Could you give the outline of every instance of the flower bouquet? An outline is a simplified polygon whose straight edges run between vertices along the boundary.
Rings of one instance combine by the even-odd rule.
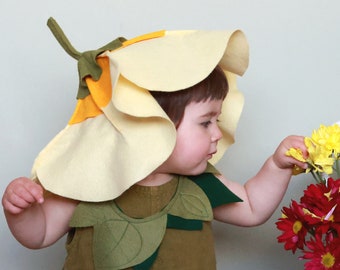
[[[330,126],[321,125],[319,129],[314,131],[311,137],[306,137],[304,141],[309,154],[307,158],[303,157],[302,152],[298,149],[289,149],[287,155],[299,160],[306,162],[308,166],[307,170],[296,167],[294,169],[294,175],[303,172],[310,173],[317,182],[309,185],[304,191],[304,193],[299,202],[292,200],[289,207],[283,207],[282,212],[282,216],[276,223],[277,228],[283,233],[277,238],[279,243],[284,243],[285,250],[291,250],[294,255],[298,249],[303,254],[298,258],[308,260],[305,264],[305,269],[312,270],[319,270],[323,269],[330,270],[340,269],[340,164],[340,126],[337,124]]]

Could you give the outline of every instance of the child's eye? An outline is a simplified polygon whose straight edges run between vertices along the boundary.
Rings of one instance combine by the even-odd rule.
[[[206,128],[212,123],[210,120],[208,121],[202,122],[201,125]]]

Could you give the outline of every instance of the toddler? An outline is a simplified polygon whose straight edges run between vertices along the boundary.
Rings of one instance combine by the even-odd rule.
[[[213,237],[211,223],[212,219],[240,226],[254,226],[264,223],[274,212],[285,193],[292,175],[292,167],[296,165],[306,169],[305,164],[285,155],[289,147],[299,148],[307,155],[302,136],[289,136],[284,139],[256,175],[242,185],[226,178],[213,166],[232,142],[244,99],[236,86],[236,74],[242,75],[248,66],[248,46],[242,31],[162,31],[149,34],[130,40],[120,38],[96,51],[79,53],[72,47],[54,20],[50,18],[49,26],[67,52],[77,59],[80,78],[77,107],[66,128],[51,141],[39,155],[34,163],[32,178],[22,177],[13,180],[5,190],[2,202],[8,225],[15,238],[24,246],[34,249],[48,247],[67,233],[65,269],[216,269]]]

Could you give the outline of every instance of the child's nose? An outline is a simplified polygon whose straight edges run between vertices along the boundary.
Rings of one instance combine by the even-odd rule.
[[[222,137],[223,136],[221,131],[219,127],[218,128],[217,124],[212,133],[211,139],[213,143],[214,142],[219,141]]]

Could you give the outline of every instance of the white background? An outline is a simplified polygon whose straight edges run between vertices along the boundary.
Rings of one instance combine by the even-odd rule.
[[[211,0],[207,1],[191,0],[143,0],[139,1],[125,0],[60,0],[56,1],[44,0],[21,1],[15,0],[0,0],[0,47],[1,53],[0,78],[1,103],[0,110],[0,188],[1,194],[11,179],[23,175],[29,175],[33,161],[38,153],[66,124],[74,109],[78,83],[76,62],[63,51],[46,26],[47,17],[54,16],[78,51],[92,50],[102,46],[119,36],[130,38],[149,32],[162,29],[172,30],[187,29],[242,29],[247,36],[250,46],[250,67],[244,76],[238,80],[239,88],[244,92],[246,102],[237,133],[237,140],[217,167],[229,178],[242,182],[254,175],[266,159],[286,135],[295,134],[308,135],[322,123],[327,125],[340,120],[339,106],[340,50],[340,2],[335,0],[291,0],[281,1],[259,0]],[[277,243],[278,232],[274,223],[280,215],[279,208],[267,223],[256,228],[236,228],[229,225],[214,223],[216,238],[218,269],[251,269],[272,270],[303,269],[303,262],[298,261],[297,257],[283,250],[283,246]],[[1,269],[55,270],[61,269],[64,257],[64,239],[48,249],[35,251],[29,250],[17,243],[10,233],[2,213],[0,219],[0,255]],[[289,204],[290,199],[299,199],[305,186],[313,181],[309,176],[304,175],[293,178],[281,206]]]

